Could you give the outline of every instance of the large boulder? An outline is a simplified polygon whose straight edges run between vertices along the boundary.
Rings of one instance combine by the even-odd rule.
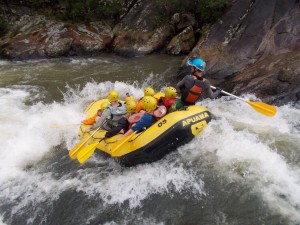
[[[221,20],[214,25],[207,36],[200,40],[190,55],[203,57],[207,62],[207,73],[212,77],[218,79],[222,79],[232,75],[240,71],[245,67],[255,62],[263,59],[270,55],[278,54],[300,50],[300,11],[299,2],[292,0],[286,0],[281,2],[276,0],[240,0],[235,2],[228,12],[224,16]]]
[[[113,34],[112,29],[108,25],[101,22],[95,22],[87,24],[67,25],[64,22],[54,21],[47,19],[43,16],[28,14],[21,16],[13,16],[19,12],[13,10],[6,13],[15,19],[10,22],[11,27],[9,31],[0,41],[0,56],[9,59],[27,59],[36,58],[55,57],[71,55],[89,55],[99,53],[109,45],[113,39]]]
[[[194,33],[193,28],[192,26],[189,26],[186,28],[180,33],[172,38],[172,39],[166,48],[168,54],[175,55],[184,54],[185,52],[185,54],[190,52],[195,43],[195,37]]]
[[[139,0],[133,5],[128,12],[121,21],[114,29],[115,38],[113,43],[113,47],[114,51],[120,54],[129,56],[142,55],[149,54],[162,48],[167,44],[167,40],[173,32],[173,25],[168,24],[158,25],[155,19],[154,19],[157,15],[157,10],[153,1],[143,0]]]
[[[300,55],[300,8],[299,1],[289,0],[282,1],[272,0],[240,0],[235,2],[222,19],[213,26],[208,34],[200,40],[190,54],[189,57],[199,56],[205,59],[207,63],[207,69],[206,73],[208,77],[223,81],[219,85],[227,90],[237,94],[248,93],[253,93],[266,101],[281,104],[291,101],[299,101],[300,73],[299,75]]]
[[[267,57],[264,59],[253,64],[241,72],[234,75],[228,80],[220,84],[225,89],[239,95],[245,93],[254,93],[260,98],[267,102],[279,105],[289,102],[299,102],[300,98],[300,52],[292,52],[288,53],[284,53]]]

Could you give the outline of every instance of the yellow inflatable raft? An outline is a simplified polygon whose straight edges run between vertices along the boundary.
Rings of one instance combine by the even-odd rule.
[[[113,137],[101,140],[104,136],[106,132],[105,130],[99,130],[94,134],[89,143],[94,143],[99,140],[96,150],[97,149],[102,153],[110,156],[116,159],[121,165],[128,166],[133,166],[137,164],[153,162],[162,158],[166,154],[180,146],[189,142],[195,136],[199,134],[211,119],[211,113],[204,107],[196,105],[192,105],[182,110],[173,112],[166,115],[150,127],[138,133],[131,134],[125,143],[121,133]],[[103,101],[109,101],[106,99],[102,99],[91,104],[85,111],[88,117],[90,117],[94,115],[100,107]],[[92,125],[80,125],[79,135],[82,139],[90,136],[93,132],[85,133],[83,132]]]

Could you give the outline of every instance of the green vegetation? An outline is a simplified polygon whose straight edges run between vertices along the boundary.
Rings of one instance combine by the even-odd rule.
[[[201,0],[197,6],[196,11],[196,13],[200,15],[200,18],[203,23],[213,23],[215,22],[223,15],[226,8],[232,4],[232,0]]]
[[[128,0],[21,0],[10,0],[9,4],[21,4],[47,15],[64,21],[72,22],[87,22],[101,20],[108,22],[113,25],[120,21],[119,20],[123,9],[128,2]],[[190,13],[195,15],[199,26],[200,27],[207,24],[211,24],[218,20],[224,13],[228,6],[230,6],[234,0],[184,0],[186,1],[178,0],[154,0],[156,14],[153,17],[154,22],[159,26],[169,21],[171,17],[174,13]]]
[[[23,0],[21,5],[24,5],[39,12],[48,16],[52,16],[57,19],[65,21],[74,22],[87,22],[100,20],[104,20],[109,22],[116,23],[117,22],[123,6],[124,2],[123,0]],[[11,0],[11,3],[16,4],[21,1],[15,0]]]
[[[170,16],[171,16],[175,13],[191,13],[195,15],[200,27],[206,24],[211,24],[217,21],[224,13],[227,8],[232,4],[233,0],[188,0],[184,1],[180,0],[156,0],[155,3],[159,11],[159,18],[155,19],[160,22],[169,20]]]
[[[3,20],[5,19],[0,19],[0,37],[3,37],[8,31],[8,25],[7,21]]]

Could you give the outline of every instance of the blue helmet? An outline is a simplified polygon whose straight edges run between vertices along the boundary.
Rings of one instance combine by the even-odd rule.
[[[187,63],[187,64],[195,67],[201,71],[204,71],[206,66],[206,64],[204,60],[200,58],[194,58],[196,59],[189,60]]]

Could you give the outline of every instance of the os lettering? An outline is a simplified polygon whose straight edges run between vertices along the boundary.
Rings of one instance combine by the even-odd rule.
[[[161,127],[164,123],[165,125],[167,121],[166,120],[165,118],[164,120],[158,123],[158,127]]]

